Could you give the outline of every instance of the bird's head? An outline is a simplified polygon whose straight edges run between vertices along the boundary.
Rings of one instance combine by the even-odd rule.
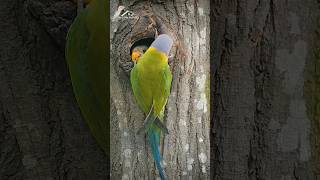
[[[169,35],[165,34],[161,34],[151,43],[150,47],[151,49],[155,49],[159,52],[165,54],[163,55],[168,56],[172,46],[173,42],[172,38]],[[149,48],[147,45],[143,44],[144,45],[138,45],[132,49],[131,57],[132,61],[136,64],[142,56],[148,49]]]
[[[132,58],[132,60],[135,64],[138,63],[139,59],[140,59],[147,49],[149,47],[145,46],[139,46],[135,47],[132,51],[131,60]]]
[[[143,52],[142,52],[139,50],[134,50],[132,53],[132,57],[131,57],[133,62],[136,64],[141,56],[142,56]]]

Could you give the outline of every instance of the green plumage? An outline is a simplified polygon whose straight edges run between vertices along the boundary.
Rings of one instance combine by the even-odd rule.
[[[172,75],[168,64],[168,60],[166,56],[157,51],[153,48],[149,48],[139,61],[134,67],[131,72],[131,82],[132,88],[138,104],[145,114],[149,113],[153,102],[154,104],[154,113],[156,117],[160,118],[161,122],[163,119],[163,115],[166,103],[170,94]]]
[[[167,179],[164,171],[161,165],[161,157],[159,148],[160,144],[160,136],[165,126],[159,126],[158,122],[163,123],[163,119],[165,107],[170,93],[171,86],[172,76],[168,62],[168,58],[165,54],[160,52],[155,48],[150,47],[145,53],[134,67],[131,72],[131,83],[134,95],[138,104],[143,111],[147,116],[145,122],[146,126],[143,127],[147,135],[151,148],[152,154],[155,160],[160,176],[162,180]]]
[[[109,115],[107,109],[108,98],[107,53],[107,14],[107,5],[105,0],[93,0],[76,18],[69,30],[67,38],[66,51],[66,57],[72,82],[74,93],[82,114],[90,129],[99,144],[106,153],[109,147]]]

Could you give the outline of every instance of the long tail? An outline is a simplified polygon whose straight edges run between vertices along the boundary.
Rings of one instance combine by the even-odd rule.
[[[156,128],[154,124],[148,131],[147,134],[148,134],[148,138],[150,143],[153,157],[156,163],[157,169],[158,169],[161,180],[167,180],[167,177],[164,170],[161,165],[161,162],[162,158],[160,154],[160,137],[161,129],[157,127]]]

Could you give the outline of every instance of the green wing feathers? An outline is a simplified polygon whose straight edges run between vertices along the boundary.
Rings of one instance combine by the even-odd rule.
[[[162,159],[159,148],[160,144],[160,140],[161,132],[168,133],[168,129],[166,127],[163,122],[164,111],[169,97],[171,88],[172,76],[169,66],[167,62],[167,57],[153,49],[149,48],[145,54],[140,58],[138,62],[131,71],[131,83],[134,95],[138,104],[145,114],[146,118],[143,125],[138,132],[145,132],[149,140],[151,148],[152,154],[154,158],[161,180],[166,180],[167,177],[163,168],[161,164]]]
[[[144,91],[141,85],[141,78],[139,74],[139,66],[137,63],[131,71],[131,75],[130,76],[131,80],[131,84],[134,95],[137,102],[139,106],[143,111],[146,115],[148,113],[151,107],[152,103],[152,97],[149,92],[144,92]]]
[[[154,107],[155,115],[162,120],[164,111],[170,92],[171,86],[172,76],[169,65],[165,65],[162,71],[161,71],[153,77],[154,81],[150,83],[151,82],[145,81],[146,77],[143,77],[143,73],[145,67],[141,67],[141,64],[136,64],[131,71],[131,84],[133,91],[135,97],[138,104],[145,114],[148,114],[153,103]]]
[[[70,28],[67,36],[66,51],[66,58],[68,65],[74,93],[82,114],[90,129],[99,144],[106,153],[109,147],[109,117],[107,109],[108,97],[108,93],[107,60],[107,39],[106,12],[104,7],[105,1],[94,0],[77,16]]]
[[[169,99],[171,89],[172,75],[169,65],[167,65],[164,67],[163,76],[163,83],[160,85],[163,85],[164,89],[162,101],[161,105],[162,103],[163,105],[162,110],[160,116],[161,114],[161,119],[163,118],[163,114],[165,109],[165,105],[167,104],[168,97]]]
[[[145,114],[146,118],[142,127],[138,131],[138,135],[142,132],[147,132],[153,124],[161,129],[164,133],[168,134],[168,129],[163,123],[163,118],[164,114],[165,106],[169,97],[171,88],[172,76],[169,65],[168,64],[164,64],[160,71],[155,71],[153,75],[150,71],[146,75],[145,71],[148,66],[144,66],[140,64],[136,64],[131,71],[131,84],[136,101]]]

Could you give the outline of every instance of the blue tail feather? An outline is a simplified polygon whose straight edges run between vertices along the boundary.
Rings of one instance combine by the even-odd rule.
[[[151,147],[153,157],[156,163],[157,169],[158,169],[161,180],[167,180],[167,178],[163,168],[162,169],[161,162],[162,158],[160,154],[160,136],[161,130],[157,128],[153,127],[148,131],[148,136]]]

